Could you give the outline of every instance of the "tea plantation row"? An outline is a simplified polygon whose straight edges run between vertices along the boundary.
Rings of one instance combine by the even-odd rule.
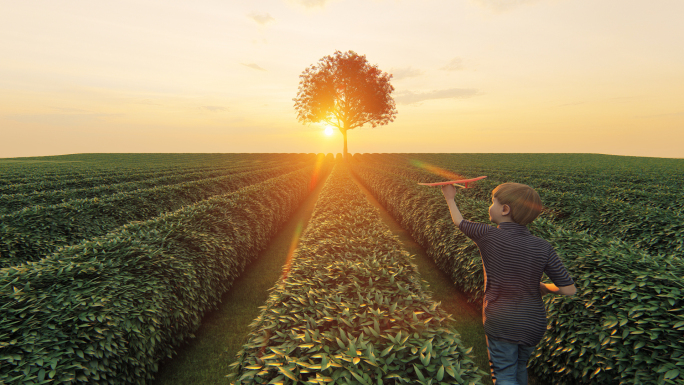
[[[612,237],[625,241],[654,255],[661,254],[671,256],[684,254],[684,212],[673,207],[665,209],[641,204],[636,205],[615,199],[560,191],[556,189],[538,188],[534,177],[515,179],[502,178],[496,174],[490,174],[487,179],[478,182],[475,189],[464,192],[469,196],[484,200],[490,200],[492,189],[501,183],[512,181],[528,183],[538,191],[547,210],[555,221],[574,231],[584,231],[600,237]],[[426,171],[390,160],[373,163],[375,167],[404,176],[414,181],[440,181],[444,179]],[[479,175],[466,170],[459,171],[471,177]],[[664,200],[660,205],[666,205]]]
[[[457,332],[448,327],[449,316],[422,290],[417,271],[407,254],[349,175],[346,165],[338,163],[321,191],[311,219],[290,264],[285,266],[281,280],[277,283],[260,315],[252,324],[253,333],[234,364],[237,370],[232,384],[293,384],[298,383],[321,384],[479,384],[483,373],[474,366],[469,350],[464,347]]]
[[[679,257],[654,257],[622,241],[594,236],[585,232],[572,231],[541,217],[531,227],[532,233],[550,241],[576,281],[579,293],[574,297],[546,297],[550,326],[531,361],[531,369],[539,376],[555,384],[595,383],[606,384],[639,384],[678,383],[680,370],[684,364],[684,313],[681,294],[684,287],[684,265]],[[354,164],[353,170],[366,186],[444,271],[451,275],[456,285],[468,292],[473,300],[479,300],[483,293],[483,272],[477,246],[454,227],[439,189],[420,186],[413,181],[375,167]],[[457,194],[457,203],[465,218],[488,223],[487,202]]]
[[[20,160],[0,159],[0,194],[22,193],[66,189],[94,187],[103,185],[128,182],[169,175],[212,170],[221,168],[270,163],[276,164],[297,161],[313,161],[313,154],[216,154],[217,156],[210,154],[84,154],[47,157],[38,157],[34,162],[29,158],[20,158]]]
[[[8,178],[3,178],[3,183],[0,188],[0,192],[4,194],[42,192],[56,190],[87,188],[133,181],[141,181],[153,177],[159,177],[196,172],[209,171],[218,167],[195,167],[165,167],[160,169],[150,168],[129,170],[129,169],[96,169],[85,171],[81,173],[73,173],[45,175],[38,172],[27,171],[27,175],[17,176],[10,181]]]
[[[481,164],[463,164],[463,155],[451,154],[416,154],[416,156],[407,156],[391,159],[387,158],[388,163],[399,165],[415,165],[423,162],[440,167],[474,175],[491,175],[502,181],[514,181],[561,193],[566,192],[601,198],[622,200],[634,204],[665,209],[672,209],[676,207],[684,207],[684,195],[680,193],[684,187],[684,161],[675,159],[659,159],[600,156],[595,159],[602,161],[590,162],[584,158],[593,159],[597,156],[575,154],[560,168],[555,170],[547,169],[548,160],[561,154],[536,154],[537,164],[517,164],[515,154],[502,154],[497,156],[498,160],[491,159]],[[592,171],[583,170],[582,165],[591,164]],[[471,154],[475,158],[479,154]],[[626,163],[632,167],[626,168]],[[501,168],[505,162],[505,168]]]
[[[174,350],[196,330],[203,314],[214,307],[249,261],[255,258],[308,195],[314,176],[314,165],[257,183],[228,194],[217,195],[143,222],[133,222],[107,233],[64,248],[41,260],[0,270],[0,378],[0,383],[12,384],[77,383],[102,384],[143,384],[152,378],[160,360],[173,354]]]
[[[684,188],[682,177],[684,173],[684,161],[680,159],[630,157],[593,154],[398,154],[398,158],[408,161],[415,160],[423,161],[440,167],[458,170],[477,169],[489,171],[493,174],[505,176],[509,173],[533,176],[552,182],[568,182],[572,184],[590,182],[599,187],[603,186],[631,188],[652,192],[678,192]]]
[[[10,214],[0,216],[0,267],[7,267],[27,261],[34,261],[46,256],[60,247],[103,234],[129,222],[145,220],[216,195],[220,195],[302,168],[302,164],[295,164],[262,169],[235,174],[166,186],[162,186],[119,193],[100,198],[76,199],[52,206],[32,206]]]
[[[0,194],[0,215],[6,214],[35,205],[53,205],[76,199],[103,197],[109,195],[124,192],[188,182],[246,172],[252,170],[257,171],[266,167],[262,165],[250,165],[246,166],[229,166],[221,168],[215,167],[209,170],[198,171],[155,174],[142,180],[109,184],[104,184],[93,187],[35,191],[28,193]]]

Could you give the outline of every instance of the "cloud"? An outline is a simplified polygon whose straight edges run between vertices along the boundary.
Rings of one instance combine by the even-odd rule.
[[[394,99],[397,103],[404,104],[413,104],[428,100],[437,99],[458,98],[460,99],[473,97],[479,94],[478,90],[474,89],[451,88],[451,89],[438,90],[420,93],[416,93],[409,91],[398,94]]]
[[[504,12],[520,6],[525,4],[529,4],[534,3],[540,0],[471,0],[479,5],[492,10],[496,12]]]
[[[453,71],[464,70],[465,68],[463,65],[463,59],[459,57],[455,57],[448,63],[443,67],[439,68],[447,71]]]
[[[328,0],[298,0],[297,2],[301,4],[305,7],[308,8],[312,8],[319,7],[323,8]]]
[[[266,71],[267,70],[254,63],[240,63],[245,66],[253,69],[262,71]]]
[[[73,126],[99,123],[108,120],[123,117],[125,114],[117,113],[48,113],[44,114],[16,114],[2,116],[5,118],[16,121],[35,124],[42,124],[48,126]]]
[[[581,102],[565,103],[566,104],[557,105],[557,107],[564,107],[580,105],[587,103],[583,101]]]
[[[81,109],[70,108],[56,107],[52,107],[52,109],[59,111],[63,113],[72,114],[87,114],[91,112]]]
[[[654,118],[673,117],[684,117],[684,111],[682,112],[670,113],[656,114],[652,115],[648,115],[634,116],[637,118],[648,118],[646,119]]]
[[[202,106],[201,108],[205,110],[207,110],[213,112],[227,111],[228,109],[224,107],[218,106]]]
[[[267,13],[262,13],[252,12],[247,16],[252,19],[256,22],[261,25],[265,25],[269,22],[276,20],[275,19]]]
[[[423,71],[409,67],[404,68],[394,69],[395,68],[390,69],[389,73],[393,75],[393,79],[397,80],[400,79],[419,76],[423,74]]]

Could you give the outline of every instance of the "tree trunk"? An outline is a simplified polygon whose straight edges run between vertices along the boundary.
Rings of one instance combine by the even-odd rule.
[[[343,130],[342,132],[344,140],[343,157],[343,159],[346,159],[347,155],[347,130]]]

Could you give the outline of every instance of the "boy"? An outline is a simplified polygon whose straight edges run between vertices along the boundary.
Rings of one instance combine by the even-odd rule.
[[[574,295],[576,291],[573,281],[551,245],[545,240],[532,236],[526,226],[540,214],[542,208],[540,198],[536,191],[527,185],[516,183],[504,183],[492,190],[492,204],[489,208],[490,219],[497,227],[464,220],[454,200],[456,190],[453,185],[442,186],[442,192],[447,202],[453,221],[462,232],[476,243],[480,251],[484,272],[485,291],[483,303],[483,320],[493,381],[497,385],[527,385],[527,362],[536,345],[542,338],[546,330],[546,314],[542,296],[547,294]],[[545,284],[540,281],[544,272],[555,284]]]

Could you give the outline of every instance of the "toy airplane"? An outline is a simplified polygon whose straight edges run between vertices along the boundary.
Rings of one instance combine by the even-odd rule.
[[[443,182],[427,183],[418,183],[419,185],[432,186],[438,186],[452,184],[459,187],[464,188],[469,188],[467,183],[471,183],[485,178],[488,176],[481,176],[474,178],[470,179],[456,180]],[[461,185],[457,183],[463,183],[466,185]]]

